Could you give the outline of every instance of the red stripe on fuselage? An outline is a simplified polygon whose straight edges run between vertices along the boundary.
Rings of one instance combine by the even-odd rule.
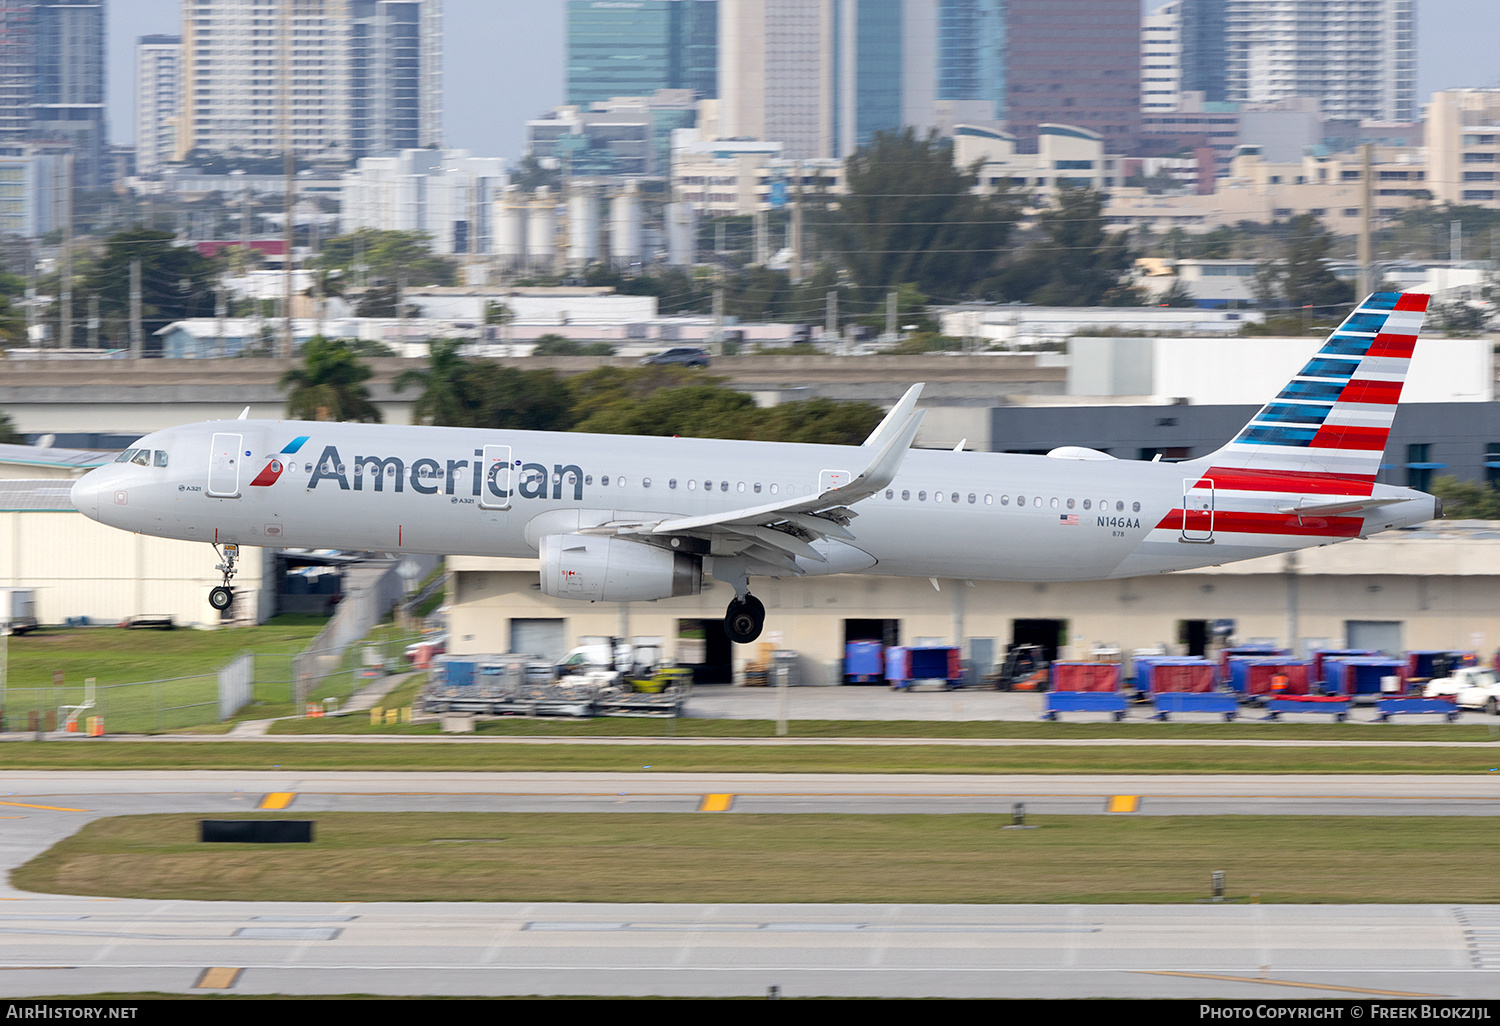
[[[1325,425],[1320,428],[1310,444],[1311,448],[1354,450],[1379,452],[1384,450],[1389,434],[1389,427],[1378,428],[1344,425]]]
[[[1403,385],[1401,381],[1386,381],[1353,379],[1347,383],[1339,397],[1338,402],[1371,404],[1396,405],[1399,401]]]
[[[1258,470],[1216,467],[1208,471],[1196,487],[1205,488],[1211,485],[1221,491],[1276,492],[1298,494],[1317,494],[1367,496],[1372,493],[1375,475],[1338,474],[1310,471],[1278,470]]]
[[[1372,357],[1397,358],[1409,359],[1412,355],[1417,338],[1415,335],[1402,335],[1378,333],[1373,341],[1367,356]]]
[[[1280,513],[1265,513],[1216,510],[1213,516],[1213,534],[1251,534],[1349,538],[1357,536],[1364,520],[1357,517],[1301,517]],[[1163,518],[1155,529],[1178,531],[1183,527],[1183,511],[1177,508]],[[1203,531],[1207,528],[1194,523],[1193,530]],[[1195,519],[1203,519],[1201,511],[1194,511]]]

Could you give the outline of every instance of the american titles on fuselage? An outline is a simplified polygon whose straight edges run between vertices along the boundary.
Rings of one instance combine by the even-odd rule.
[[[346,463],[335,445],[327,445],[316,462],[304,465],[308,476],[307,489],[316,489],[320,482],[333,482],[342,490],[362,491],[366,480],[371,481],[370,490],[383,491],[387,477],[392,481],[392,491],[402,492],[406,483],[417,493],[455,495],[462,479],[467,476],[469,493],[477,498],[485,488],[495,498],[508,499],[514,493],[500,482],[501,472],[510,470],[511,463],[492,462],[486,472],[483,449],[473,450],[474,459],[448,459],[444,461],[428,457],[416,459],[408,468],[402,458],[395,456],[356,455],[351,463]],[[557,464],[550,470],[544,465],[516,460],[513,465],[518,472],[514,494],[522,498],[548,498],[556,499],[562,499],[564,484],[571,485],[575,501],[583,499],[584,473],[578,466]],[[252,483],[259,485],[268,474],[264,470]],[[280,476],[278,471],[264,484],[271,484]]]

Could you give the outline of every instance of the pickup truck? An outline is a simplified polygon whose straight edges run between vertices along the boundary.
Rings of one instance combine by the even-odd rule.
[[[1477,667],[1465,667],[1454,670],[1451,676],[1430,681],[1424,686],[1423,697],[1453,696],[1459,708],[1480,710],[1493,716],[1500,711],[1500,677],[1495,670]]]

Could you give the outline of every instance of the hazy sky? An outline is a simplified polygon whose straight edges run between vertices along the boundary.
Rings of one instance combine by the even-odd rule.
[[[484,156],[518,157],[523,143],[522,122],[564,101],[564,0],[445,0],[445,143]],[[1500,0],[1417,0],[1419,53],[1419,98],[1446,87],[1500,87]],[[134,142],[133,50],[138,35],[180,32],[180,0],[109,0],[109,73],[111,134],[116,142]],[[1165,0],[1142,0],[1147,11]]]

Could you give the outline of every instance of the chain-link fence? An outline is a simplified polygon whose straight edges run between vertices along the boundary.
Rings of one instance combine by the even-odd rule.
[[[109,733],[150,733],[226,721],[254,702],[277,714],[302,711],[306,705],[334,698],[343,701],[384,674],[405,668],[404,651],[421,637],[380,624],[404,594],[404,584],[394,565],[383,572],[372,572],[362,585],[348,593],[324,628],[301,653],[244,653],[217,671],[181,678],[98,686],[91,706],[77,713],[81,730],[90,716],[103,716]],[[0,688],[0,732],[62,727],[71,709],[86,704],[84,684],[26,688]]]
[[[100,685],[94,691],[94,705],[78,711],[79,730],[85,729],[89,717],[102,716],[110,733],[145,733],[182,728],[219,721],[218,672],[192,676],[135,683]],[[85,686],[80,684],[29,688],[8,688],[0,693],[0,714],[6,731],[17,731],[63,726],[70,709],[85,705]]]

